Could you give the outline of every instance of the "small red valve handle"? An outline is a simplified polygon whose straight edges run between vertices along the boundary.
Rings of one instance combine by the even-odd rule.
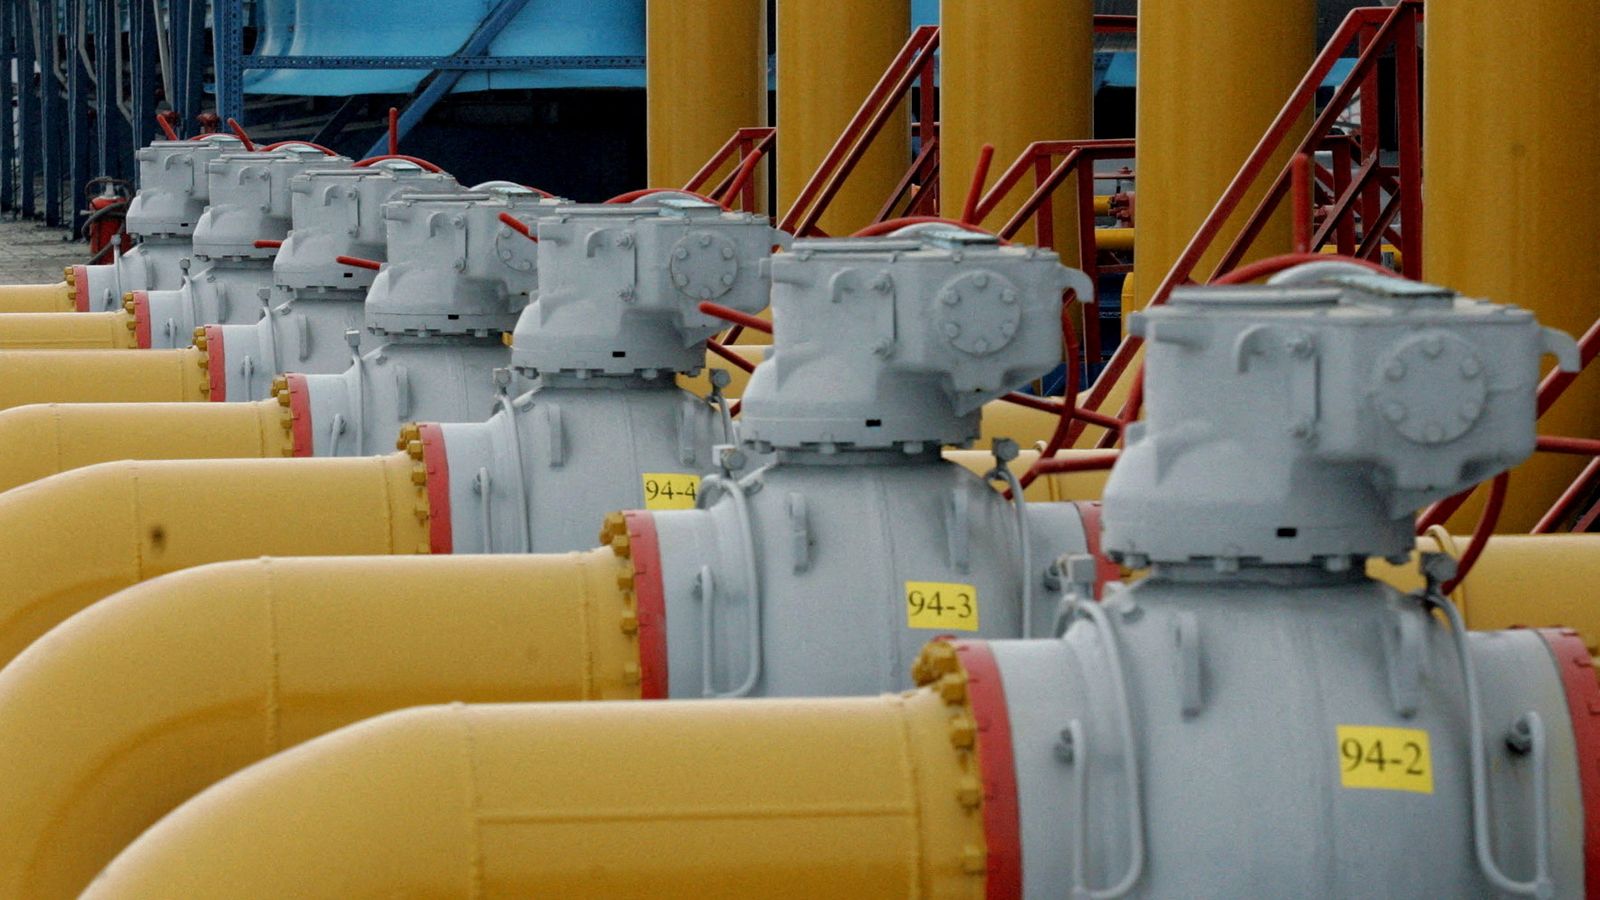
[[[364,159],[354,164],[354,168],[368,168],[385,161],[394,160],[409,162],[417,165],[427,171],[435,173],[444,173],[443,169],[433,162],[417,157],[401,154],[385,154]]]
[[[335,258],[336,262],[342,265],[357,268],[379,271],[382,267],[382,263],[374,260],[362,258],[340,255]]]
[[[773,331],[772,324],[764,319],[712,302],[705,301],[698,304],[699,311],[707,315],[717,317],[744,327],[770,335]]]
[[[259,239],[253,242],[253,246],[257,249],[279,249],[285,241],[279,240]]]
[[[236,119],[230,117],[225,121],[230,130],[243,144],[247,151],[254,151],[258,148],[251,139],[245,130]]]
[[[531,241],[538,243],[538,238],[527,224],[517,219],[508,212],[500,212],[497,217],[499,221],[512,230]]]

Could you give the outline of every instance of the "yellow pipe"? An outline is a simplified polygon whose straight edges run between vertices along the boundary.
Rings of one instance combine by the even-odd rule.
[[[981,786],[964,680],[953,674],[941,688],[873,698],[421,707],[368,720],[264,761],[193,798],[134,841],[90,886],[86,898],[447,896],[648,897],[984,897],[986,858]]]
[[[1591,138],[1600,132],[1600,94],[1593,89],[1594,72],[1600,71],[1600,5],[1549,0],[1511,4],[1443,3],[1429,5],[1426,26],[1423,273],[1428,280],[1474,295],[1529,308],[1547,325],[1581,335],[1600,315],[1600,265],[1596,264],[1592,237],[1600,228],[1600,177],[1593,169]],[[1579,457],[1543,453],[1514,471],[1500,527],[1521,532],[1534,524],[1587,461]],[[1600,374],[1590,371],[1573,384],[1540,422],[1540,433],[1600,437]],[[1457,530],[1470,530],[1480,508],[1475,502],[1450,524]]]
[[[997,148],[989,183],[1033,141],[1092,138],[1093,0],[944,0],[940,5],[940,207],[945,216],[958,217],[970,188],[981,147],[987,143]],[[1055,195],[1054,244],[1067,265],[1077,265],[1077,189],[1074,177]],[[995,229],[1004,224],[1029,192],[1023,187],[981,223]],[[1031,226],[1018,238],[1032,244],[1037,240]]]
[[[0,410],[36,403],[187,401],[205,401],[210,391],[207,353],[199,347],[180,350],[145,351],[134,353],[98,350],[40,350],[0,351]]]
[[[910,23],[909,0],[779,0],[777,7],[777,118],[781,145],[778,157],[778,193],[780,212],[787,213],[804,186],[905,43]],[[890,118],[818,224],[830,235],[847,235],[871,223],[911,163],[908,112],[903,109]]]
[[[1124,316],[1146,303],[1306,72],[1314,57],[1317,4],[1311,0],[1210,0],[1140,0],[1138,38],[1137,168],[1140,246],[1134,306],[1124,308]],[[1272,180],[1270,174],[1259,180],[1196,270],[1195,280],[1203,280]],[[1286,203],[1253,244],[1250,260],[1292,250],[1291,224]],[[1309,125],[1309,113],[1287,138],[1284,149],[1268,164],[1268,173],[1277,173]]]
[[[262,555],[315,556],[428,553],[427,474],[421,462],[401,453],[382,457],[332,459],[116,462],[70,471],[0,494],[0,531],[12,551],[0,556],[0,666],[12,659],[38,637],[75,612],[125,587],[169,572],[206,563]]]
[[[115,460],[210,459],[292,456],[293,449],[289,410],[274,400],[244,403],[98,403],[31,405],[0,411],[0,492],[68,470]]]
[[[1097,228],[1095,233],[1097,249],[1103,251],[1132,252],[1135,248],[1135,229],[1131,227],[1116,227],[1114,228]]]
[[[1600,534],[1553,534],[1549,535],[1501,535],[1490,538],[1481,556],[1452,597],[1474,630],[1491,630],[1518,627],[1573,627],[1581,633],[1592,654],[1600,653]],[[1414,558],[1400,567],[1377,560],[1369,560],[1368,573],[1402,590],[1411,591],[1424,586]],[[1443,552],[1459,557],[1471,539],[1438,529],[1418,539],[1418,552]]]
[[[740,128],[764,125],[767,111],[767,68],[766,5],[745,0],[649,0],[646,6],[646,43],[648,184],[660,187],[681,187]]]
[[[58,313],[19,313],[0,316],[0,350],[45,349],[50,350],[139,349],[135,318],[125,312],[83,313]]]
[[[353,722],[404,707],[429,703],[639,699],[640,660],[629,564],[620,551],[604,548],[575,554],[471,557],[368,557],[239,561],[189,569],[129,589],[89,608],[46,635],[0,673],[0,765],[7,774],[0,782],[0,897],[74,897],[116,853],[162,816],[210,784],[267,756]]]
[[[0,313],[55,313],[74,312],[76,308],[75,287],[65,281],[52,284],[0,285]]]

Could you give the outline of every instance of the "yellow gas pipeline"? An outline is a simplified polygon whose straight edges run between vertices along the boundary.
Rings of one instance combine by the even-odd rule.
[[[639,615],[630,589],[632,569],[623,546],[573,554],[450,558],[364,557],[232,562],[191,569],[136,586],[75,616],[35,644],[0,674],[0,765],[8,775],[0,783],[0,897],[74,897],[113,856],[156,820],[215,781],[295,744],[373,715],[427,703],[639,699],[640,693]]]
[[[124,312],[84,313],[57,313],[18,313],[0,316],[0,350],[56,350],[137,349],[141,346],[136,317]]]
[[[938,691],[853,699],[424,707],[368,720],[263,762],[201,794],[147,831],[114,861],[83,896],[92,898],[437,896],[826,897],[984,897],[987,865],[981,781],[964,681],[949,675]]]
[[[76,310],[76,293],[73,283],[64,281],[52,284],[11,285],[0,286],[0,313],[55,313],[72,312]],[[67,273],[71,278],[71,268]]]
[[[166,350],[129,353],[98,350],[32,350],[0,351],[0,410],[36,403],[190,401],[206,401],[211,389],[207,352],[199,346],[182,350]]]
[[[261,555],[350,555],[426,553],[429,547],[427,476],[424,464],[403,453],[382,457],[342,459],[115,462],[71,471],[6,492],[0,499],[0,534],[5,534],[8,552],[0,557],[0,666],[13,658],[38,637],[78,610],[129,585],[172,571],[211,562]]]

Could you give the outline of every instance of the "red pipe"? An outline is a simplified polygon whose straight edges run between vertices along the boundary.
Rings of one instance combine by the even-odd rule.
[[[1500,517],[1508,487],[1509,472],[1502,472],[1491,481],[1490,494],[1467,548],[1457,562],[1457,574],[1453,579],[1441,586],[1442,593],[1449,594],[1460,584],[1471,570],[1480,556]]]
[[[1020,486],[1027,488],[1040,474],[1039,464],[1059,451],[1064,444],[1076,418],[1076,401],[1079,391],[1079,367],[1081,354],[1076,335],[1071,323],[1070,313],[1071,305],[1076,299],[1075,291],[1069,290],[1066,295],[1061,315],[1064,347],[1065,383],[1063,395],[1069,402],[1064,402],[1060,417],[1038,460],[1019,479]]]
[[[325,146],[307,140],[286,140],[273,143],[260,148],[264,152],[276,150],[288,146],[305,146],[319,151],[328,156],[338,156],[337,152]]]
[[[1107,451],[1109,452],[1073,457],[1062,457],[1040,458],[1032,468],[1043,474],[1055,474],[1104,470],[1112,467],[1120,455],[1118,451]]]
[[[365,269],[376,271],[380,270],[382,266],[381,262],[363,258],[340,255],[336,257],[336,262],[349,267]]]
[[[159,114],[155,116],[156,122],[169,140],[175,141],[179,140],[178,134],[165,114]]]
[[[254,151],[258,148],[250,138],[245,130],[234,118],[230,117],[225,121],[232,132],[243,144],[247,151]]]
[[[850,237],[871,237],[887,235],[906,227],[922,224],[944,224],[969,232],[981,234],[993,234],[986,229],[963,221],[949,219],[938,216],[906,216],[869,225],[853,233]]]
[[[748,373],[753,373],[756,366],[746,358],[730,350],[723,344],[715,340],[707,340],[707,346],[708,350],[737,367]]]
[[[253,246],[257,249],[279,249],[285,241],[277,240],[259,239],[253,242]]]
[[[773,331],[772,324],[765,320],[713,302],[706,301],[698,304],[699,311],[707,315],[717,317],[744,327],[770,335]]]
[[[1569,437],[1551,436],[1539,436],[1536,441],[1536,447],[1538,451],[1579,455],[1600,456],[1600,440]]]
[[[399,156],[399,133],[398,129],[399,111],[397,107],[391,107],[388,112],[388,155],[393,156]]]
[[[391,153],[367,158],[355,163],[352,167],[359,168],[369,168],[383,161],[398,160],[413,163],[430,172],[441,173],[445,171],[433,162],[417,157]]]
[[[1294,253],[1310,253],[1312,214],[1311,191],[1311,156],[1307,153],[1296,154],[1291,163],[1291,192],[1293,203],[1292,216],[1293,234],[1292,238]]]
[[[994,145],[985,143],[981,148],[960,218],[961,223],[976,224],[978,219],[977,210],[990,169],[995,151]]]
[[[517,219],[507,212],[500,212],[497,217],[501,223],[531,241],[538,243],[538,238],[527,224]]]

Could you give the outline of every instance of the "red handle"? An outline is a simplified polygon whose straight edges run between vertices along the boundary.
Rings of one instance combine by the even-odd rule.
[[[250,138],[245,130],[234,118],[230,117],[225,121],[232,132],[244,144],[246,151],[254,151],[258,148]]]
[[[254,241],[253,246],[257,249],[275,249],[279,248],[283,245],[284,241],[280,240],[273,240],[261,239]]]
[[[341,255],[336,257],[336,262],[346,266],[377,271],[382,268],[382,262],[361,258]]]
[[[698,192],[674,188],[648,188],[628,192],[604,201],[605,204],[627,204],[657,194],[666,193],[685,194],[702,201],[716,205],[724,209],[728,209],[727,205],[713,198]]]
[[[743,327],[771,335],[773,331],[771,322],[713,302],[705,301],[698,304],[698,309],[704,314],[720,318]]]
[[[500,212],[497,217],[504,225],[531,241],[537,243],[538,239],[529,226],[521,221],[517,219],[507,212]]]
[[[302,140],[287,140],[273,143],[260,148],[263,152],[276,150],[283,147],[296,145],[308,147],[319,151],[329,156],[335,156],[339,155],[336,151],[324,146],[310,141]]]
[[[385,154],[364,159],[354,164],[354,168],[369,168],[383,161],[394,160],[406,161],[417,165],[429,172],[438,173],[445,172],[442,168],[428,160],[412,156],[400,154]]]

